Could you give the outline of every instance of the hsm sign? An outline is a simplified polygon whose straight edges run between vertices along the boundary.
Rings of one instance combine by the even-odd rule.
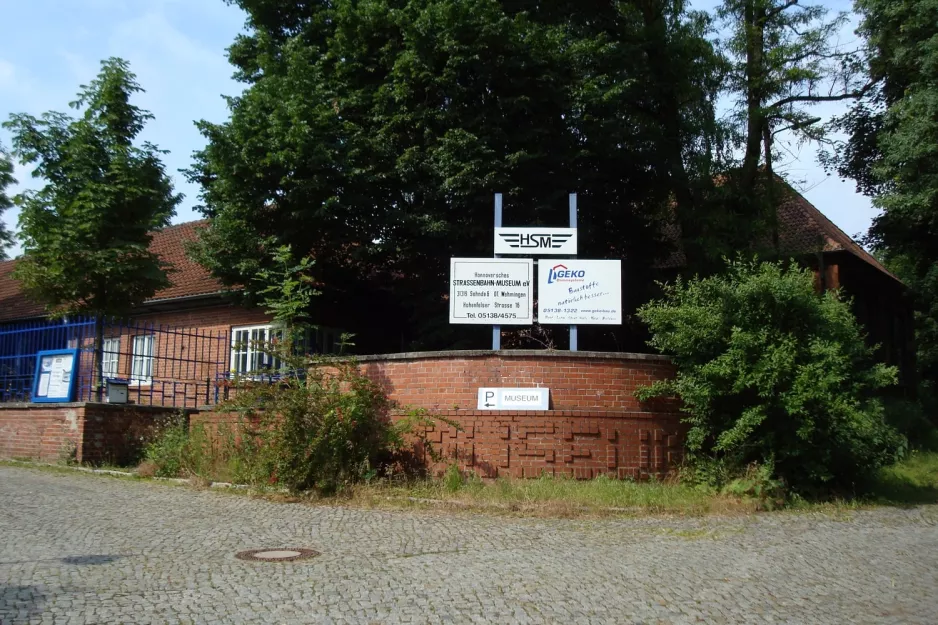
[[[495,228],[494,241],[494,254],[511,254],[570,255],[577,255],[577,228]]]

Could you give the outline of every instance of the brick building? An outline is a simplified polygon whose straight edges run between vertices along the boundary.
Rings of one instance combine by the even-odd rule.
[[[169,227],[155,233],[150,248],[172,267],[168,275],[171,285],[157,293],[134,313],[132,320],[108,322],[104,334],[102,368],[105,377],[129,380],[131,397],[139,403],[190,406],[214,403],[220,386],[232,374],[259,370],[271,365],[269,357],[257,350],[257,345],[273,336],[271,319],[263,310],[235,305],[221,285],[200,265],[188,258],[185,246],[195,240],[204,221],[196,221]],[[78,399],[91,401],[93,332],[93,319],[48,320],[42,307],[28,298],[12,275],[18,261],[0,262],[0,401],[26,400],[35,365],[35,352],[44,349],[78,348],[82,350],[77,381]],[[316,351],[329,352],[334,349],[338,332],[327,329],[317,331],[314,339]]]
[[[157,417],[185,407],[192,422],[212,427],[237,421],[219,405],[231,374],[276,367],[255,345],[272,337],[271,319],[260,310],[233,305],[218,282],[185,255],[186,243],[195,239],[204,222],[190,222],[155,232],[151,248],[173,267],[170,286],[142,305],[131,321],[107,324],[102,365],[106,377],[130,380],[130,406],[101,404],[93,391],[92,354],[94,319],[46,320],[42,308],[26,298],[11,275],[17,261],[0,262],[0,402],[0,457],[28,457],[54,461],[67,452],[80,462],[131,462]],[[633,394],[639,387],[673,375],[673,367],[665,356],[619,352],[480,351],[404,353],[360,358],[362,371],[382,386],[403,411],[418,408],[446,419],[429,431],[429,439],[445,459],[485,476],[535,476],[547,473],[586,478],[598,476],[637,477],[665,474],[682,456],[683,427],[677,405],[668,401],[639,402]],[[818,289],[842,287],[853,298],[855,311],[886,362],[899,365],[907,384],[914,369],[911,314],[902,283],[802,197],[794,192],[779,208],[779,252],[796,257],[816,270]],[[39,349],[80,348],[76,403],[31,405],[17,402],[28,401]],[[477,390],[484,387],[544,387],[550,390],[550,410],[526,411],[477,410]],[[326,330],[317,333],[315,350],[332,350],[337,332]],[[665,271],[677,271],[684,262],[680,249],[658,266]],[[665,233],[679,241],[678,232]]]
[[[195,240],[205,221],[195,221],[165,228],[153,235],[152,249],[173,268],[169,275],[171,285],[146,302],[133,316],[133,322],[108,326],[104,347],[104,376],[129,379],[139,400],[150,394],[150,403],[199,402],[198,398],[213,400],[220,383],[233,373],[246,373],[274,365],[255,346],[273,336],[270,318],[261,310],[234,305],[219,282],[186,255],[186,244]],[[905,288],[898,279],[798,193],[787,186],[787,197],[778,210],[778,252],[796,257],[817,271],[819,289],[842,288],[853,299],[855,312],[884,362],[899,366],[905,386],[914,382],[914,351],[912,313]],[[42,307],[28,299],[12,276],[17,260],[0,262],[0,400],[25,399],[35,364],[34,353],[40,349],[78,347],[91,351],[90,321],[73,323],[64,334],[59,322],[46,321]],[[316,332],[314,350],[327,353],[333,351],[339,332],[326,329]],[[674,271],[683,266],[684,258],[678,244],[674,253],[657,265],[659,269]],[[92,388],[91,358],[83,358],[79,387]],[[680,241],[679,232],[673,228],[665,232],[665,237]],[[593,349],[614,349],[607,340]],[[394,334],[393,328],[378,328],[379,333]],[[642,345],[642,337],[636,337],[629,344]],[[635,329],[623,328],[618,331],[629,333]],[[333,319],[343,317],[333,311]]]

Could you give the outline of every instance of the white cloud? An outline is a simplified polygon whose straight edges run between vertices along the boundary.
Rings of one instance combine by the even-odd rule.
[[[13,81],[15,73],[15,68],[12,63],[3,59],[0,59],[0,87],[10,83]]]
[[[66,50],[60,50],[59,54],[67,67],[76,91],[80,84],[85,84],[95,76],[98,70],[98,65],[90,61],[79,54]]]
[[[144,14],[118,24],[111,39],[112,47],[120,49],[133,49],[147,53],[159,52],[161,62],[173,60],[202,68],[207,65],[216,66],[227,66],[221,52],[211,50],[191,39],[175,28],[162,12],[151,10]]]

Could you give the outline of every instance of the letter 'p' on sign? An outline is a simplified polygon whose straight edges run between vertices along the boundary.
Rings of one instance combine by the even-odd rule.
[[[478,388],[478,410],[549,410],[549,388],[493,388]]]

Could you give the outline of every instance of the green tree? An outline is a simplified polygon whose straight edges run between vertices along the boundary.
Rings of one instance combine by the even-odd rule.
[[[285,328],[300,328],[308,323],[312,298],[320,293],[313,286],[313,280],[309,273],[315,261],[306,256],[296,262],[289,246],[281,246],[273,251],[274,268],[261,270],[255,278],[258,283],[257,291],[267,311],[278,324]]]
[[[444,302],[449,256],[491,255],[492,193],[506,193],[506,225],[565,225],[567,193],[579,192],[583,254],[623,257],[631,295],[641,300],[641,285],[657,252],[656,230],[679,194],[682,218],[695,214],[693,191],[701,176],[712,176],[694,155],[699,147],[715,141],[716,53],[707,39],[707,17],[685,12],[681,2],[641,0],[630,2],[500,2],[496,0],[380,0],[298,4],[290,0],[237,0],[248,15],[248,29],[228,51],[246,91],[229,101],[232,117],[224,124],[199,123],[208,141],[189,175],[203,187],[204,213],[212,222],[203,236],[198,258],[227,284],[249,285],[245,296],[258,300],[246,278],[271,263],[268,246],[290,245],[296,255],[315,257],[314,278],[322,285],[324,308],[344,311],[340,324],[356,332],[362,344],[377,335],[390,336],[397,349],[421,336],[423,346],[454,344]],[[665,71],[669,84],[655,77]],[[376,324],[374,308],[383,310]]]
[[[14,153],[23,163],[35,165],[34,175],[46,182],[41,189],[22,192],[15,200],[21,208],[20,225],[24,253],[14,273],[29,295],[45,305],[51,315],[84,314],[96,316],[96,379],[100,386],[103,318],[112,315],[124,315],[167,284],[166,267],[149,248],[152,230],[166,226],[182,196],[174,192],[160,159],[160,150],[147,142],[138,147],[133,143],[152,115],[130,103],[133,94],[142,91],[125,60],[114,58],[103,61],[100,74],[89,84],[82,87],[72,107],[83,112],[76,119],[59,112],[48,112],[38,118],[25,114],[15,114],[3,125],[12,133]]]
[[[754,462],[769,466],[792,487],[801,490],[821,488],[850,489],[881,466],[895,458],[903,440],[887,422],[876,391],[895,383],[896,368],[875,363],[848,303],[834,290],[820,295],[815,291],[813,273],[795,265],[736,261],[721,275],[666,285],[664,298],[645,305],[639,314],[652,330],[651,346],[671,356],[678,369],[676,379],[655,383],[638,394],[643,400],[655,396],[680,397],[688,426],[687,443],[690,456],[699,468],[722,464],[730,476]]]
[[[883,211],[874,221],[869,234],[869,241],[883,256],[888,266],[911,286],[915,296],[919,368],[922,378],[931,385],[938,385],[938,48],[935,44],[935,25],[938,21],[938,4],[933,0],[857,0],[856,7],[862,18],[859,32],[867,42],[867,70],[876,87],[846,115],[834,121],[834,128],[847,132],[849,138],[828,155],[828,165],[857,182],[858,189],[874,197],[874,204]]]
[[[13,176],[14,167],[12,160],[0,144],[0,215],[9,208],[14,205],[6,193],[6,188],[16,182]],[[0,258],[5,258],[5,249],[9,246],[12,241],[12,235],[3,224],[0,224]]]
[[[742,161],[738,176],[729,181],[732,188],[753,216],[764,215],[773,236],[773,247],[778,251],[774,160],[776,156],[776,134],[791,133],[799,140],[818,140],[824,137],[825,128],[820,118],[811,113],[810,108],[818,103],[858,99],[870,89],[857,50],[839,46],[837,34],[846,22],[848,15],[841,13],[830,19],[826,8],[820,4],[808,4],[793,0],[726,0],[718,11],[731,32],[726,46],[733,63],[727,87],[737,98],[735,118],[743,151]]]

